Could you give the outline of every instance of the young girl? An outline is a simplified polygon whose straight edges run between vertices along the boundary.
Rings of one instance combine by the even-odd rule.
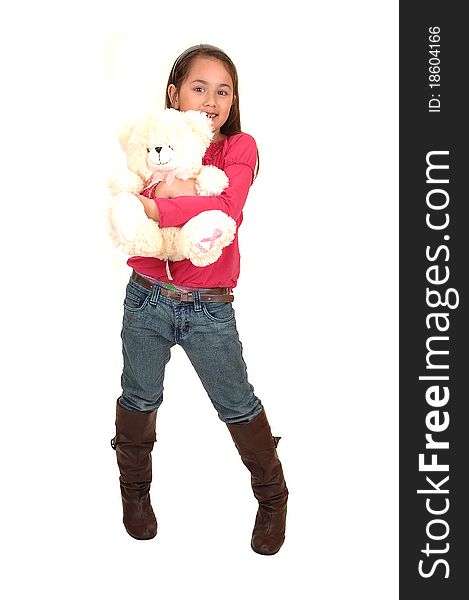
[[[117,454],[125,529],[135,539],[152,539],[157,533],[157,524],[150,501],[150,484],[152,479],[151,454],[156,437],[155,428],[157,411],[163,401],[163,382],[165,366],[170,358],[170,347],[181,344],[197,372],[221,420],[225,422],[243,462],[250,471],[253,493],[259,503],[251,544],[253,551],[266,555],[276,554],[284,542],[288,491],[276,449],[279,438],[273,436],[262,404],[249,381],[236,326],[232,302],[240,265],[237,234],[232,244],[224,248],[222,255],[215,263],[205,267],[195,267],[189,260],[167,263],[158,259],[134,256],[127,261],[133,270],[126,290],[122,335],[124,364],[122,378],[122,394],[116,402],[116,435],[111,442]],[[203,165],[214,165],[226,172],[230,184],[219,196],[201,197],[196,195],[194,180],[176,181],[169,186],[164,181],[147,190],[140,197],[148,217],[164,226],[181,226],[202,211],[216,209],[223,211],[235,220],[238,229],[242,222],[242,212],[249,189],[255,177],[257,150],[254,139],[241,131],[237,71],[231,60],[222,50],[210,45],[198,45],[188,49],[175,60],[167,85],[166,107],[185,111],[190,109],[205,112],[212,121],[213,139],[203,159]]]

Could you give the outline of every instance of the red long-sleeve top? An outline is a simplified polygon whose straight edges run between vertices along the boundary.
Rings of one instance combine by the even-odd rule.
[[[223,249],[221,257],[213,264],[203,267],[194,266],[189,260],[170,262],[169,267],[173,280],[169,279],[166,270],[166,262],[155,258],[135,256],[128,259],[127,264],[138,272],[161,281],[181,286],[206,288],[215,287],[235,288],[240,270],[240,256],[238,242],[238,229],[243,219],[242,211],[253,179],[257,157],[256,142],[250,135],[243,133],[230,136],[219,142],[211,143],[203,159],[203,165],[213,165],[223,170],[229,178],[229,185],[219,196],[180,196],[176,198],[157,198],[153,196],[155,186],[144,191],[144,195],[155,200],[159,213],[161,227],[184,225],[188,220],[204,211],[217,209],[224,212],[235,220],[237,227],[236,235],[232,243]]]

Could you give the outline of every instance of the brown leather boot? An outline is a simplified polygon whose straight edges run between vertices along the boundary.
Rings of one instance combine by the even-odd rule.
[[[157,532],[157,522],[151,505],[149,492],[152,479],[152,467],[151,454],[156,438],[155,430],[157,410],[145,412],[131,411],[116,403],[116,435],[111,441],[111,445],[116,451],[118,465],[120,472],[120,484],[123,508],[123,523],[129,535],[136,539],[143,540],[154,538]]]
[[[251,543],[252,549],[259,554],[270,555],[277,553],[284,542],[285,536],[288,491],[283,474],[282,466],[278,457],[276,448],[281,437],[273,437],[265,412],[263,411],[248,423],[226,424],[243,462],[251,473],[251,483],[254,495],[260,504],[256,517]]]

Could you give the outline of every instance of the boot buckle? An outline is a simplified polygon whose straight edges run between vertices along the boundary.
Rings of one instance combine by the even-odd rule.
[[[111,439],[110,444],[111,442],[111,446],[115,451],[116,447],[116,437],[118,436],[115,436],[115,437]]]

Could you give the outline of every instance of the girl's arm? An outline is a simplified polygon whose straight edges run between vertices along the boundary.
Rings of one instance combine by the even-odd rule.
[[[159,224],[159,215],[157,206],[153,200],[143,195],[138,194],[138,197],[142,203],[144,207],[145,213],[148,218],[153,220]]]
[[[170,186],[164,182],[159,182],[149,193],[149,197],[145,195],[138,195],[139,198],[143,205],[147,217],[158,223],[160,221],[158,208],[153,198],[160,197],[169,198],[173,198],[184,195],[196,196],[195,181],[193,178],[188,180],[175,180]]]
[[[234,137],[226,154],[224,170],[229,179],[229,185],[220,195],[212,196],[181,195],[176,199],[156,197],[154,201],[157,207],[159,218],[159,224],[163,227],[184,225],[188,220],[206,210],[221,210],[237,221],[244,206],[253,178],[257,157],[256,144],[253,138],[245,133]],[[186,180],[185,185],[190,186],[190,180]],[[161,187],[160,192],[165,189]]]
[[[173,198],[181,196],[196,196],[197,194],[195,184],[195,179],[180,180],[176,179],[170,186],[164,181],[158,183],[155,187],[151,195],[154,199],[159,198]]]

